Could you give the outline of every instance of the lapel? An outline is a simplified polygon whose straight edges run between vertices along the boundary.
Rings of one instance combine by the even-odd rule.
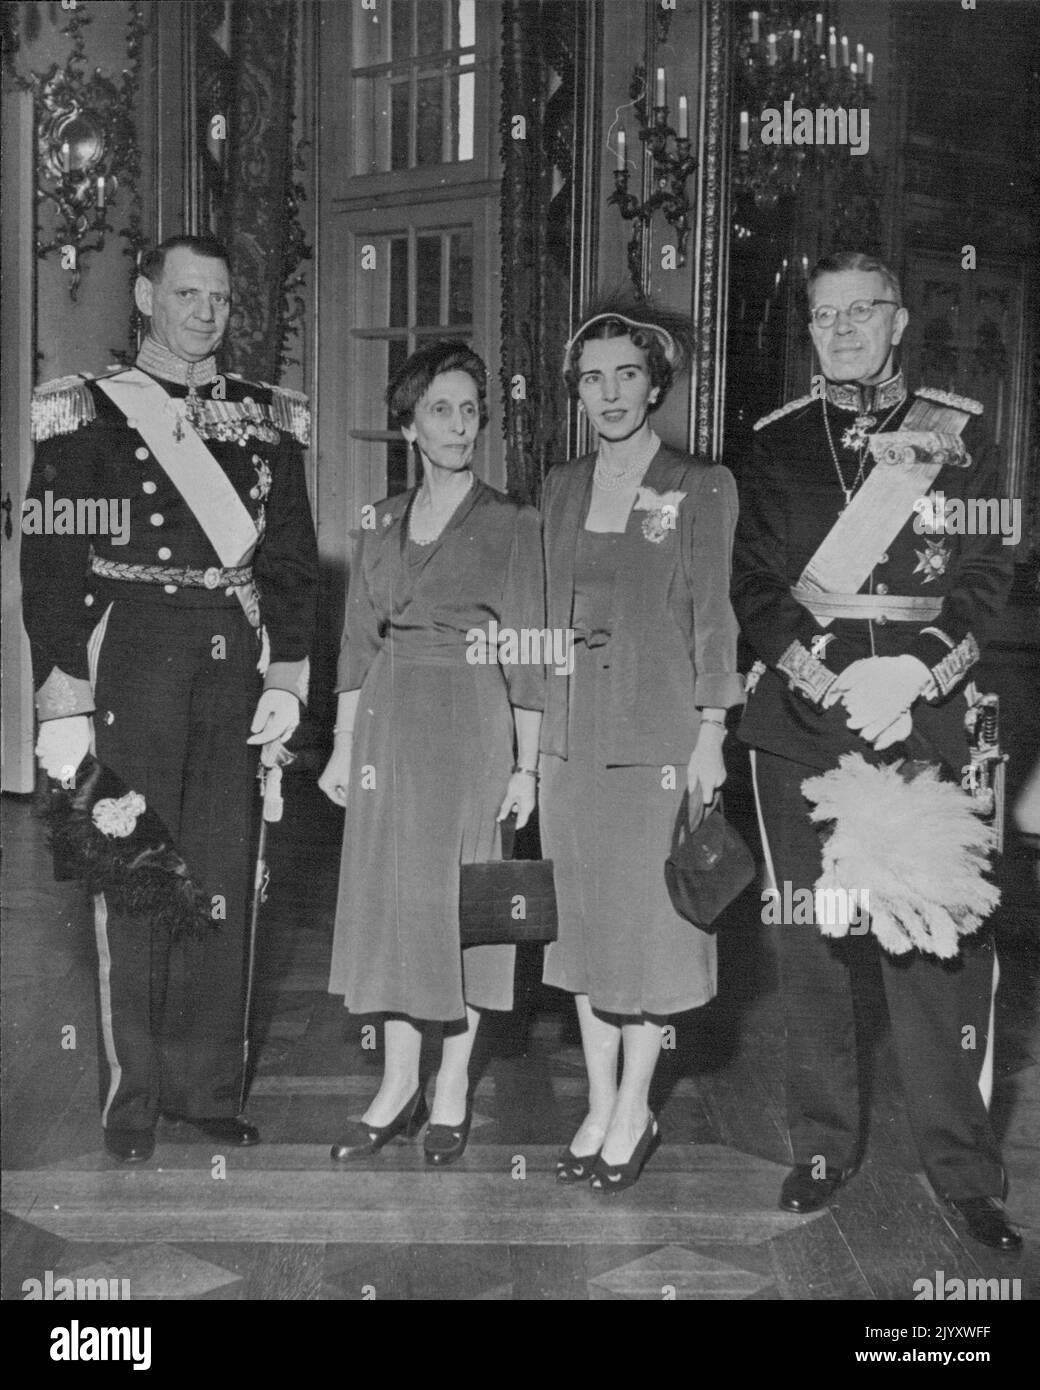
[[[650,612],[652,591],[657,590],[662,581],[662,565],[673,571],[681,556],[680,529],[678,523],[660,544],[647,539],[642,528],[649,513],[633,507],[628,519],[622,549],[623,561],[617,573],[613,602],[615,634],[628,622],[641,623],[645,614]],[[641,486],[662,493],[679,489],[684,466],[682,458],[662,444],[647,470]],[[680,516],[687,499],[680,506]]]
[[[560,494],[552,527],[548,534],[549,543],[548,565],[550,576],[550,603],[553,609],[550,626],[570,627],[572,618],[576,545],[590,507],[595,455],[587,455],[561,467]],[[565,611],[559,611],[558,605],[565,605]]]

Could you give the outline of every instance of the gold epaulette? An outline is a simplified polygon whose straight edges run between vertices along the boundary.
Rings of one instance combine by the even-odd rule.
[[[80,375],[71,375],[45,383],[34,390],[31,403],[31,438],[35,443],[58,435],[70,433],[96,418],[96,404],[85,377]]]
[[[291,432],[303,446],[307,446],[310,442],[311,417],[308,400],[304,393],[271,385],[271,408],[272,420],[277,428]]]
[[[914,392],[915,396],[960,410],[972,415],[982,415],[984,411],[984,405],[976,400],[935,388],[921,387]]]
[[[813,394],[808,394],[804,396],[788,402],[755,422],[753,429],[757,431],[788,414],[811,403],[815,398]]]

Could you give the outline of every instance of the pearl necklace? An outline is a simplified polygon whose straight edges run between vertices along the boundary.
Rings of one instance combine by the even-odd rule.
[[[609,471],[604,464],[602,452],[598,452],[594,472],[594,483],[609,492],[621,492],[637,486],[650,463],[660,447],[662,441],[651,428],[648,442],[637,458],[618,471]]]

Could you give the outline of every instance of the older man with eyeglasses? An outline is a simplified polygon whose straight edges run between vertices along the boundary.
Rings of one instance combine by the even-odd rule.
[[[821,367],[810,392],[757,421],[754,453],[741,472],[741,512],[734,561],[733,605],[756,660],[740,736],[750,745],[767,867],[784,901],[803,901],[822,885],[822,842],[802,783],[850,765],[845,755],[861,753],[864,773],[881,764],[941,769],[937,779],[960,784],[969,756],[965,732],[966,692],[1011,584],[1011,553],[999,535],[946,535],[940,525],[922,526],[922,499],[999,496],[998,480],[979,438],[981,404],[924,386],[910,392],[895,358],[908,321],[897,277],[884,263],[857,252],[822,259],[809,279],[810,333]],[[861,970],[880,967],[911,1127],[928,1180],[974,1239],[1009,1253],[1022,1244],[1004,1212],[1005,1172],[980,1081],[989,1042],[995,957],[987,928],[963,937],[953,960],[917,948],[895,952],[879,940],[874,919],[845,924],[846,934],[822,933],[818,920],[778,923],[776,937],[787,1040],[787,1107],[794,1161],[779,1198],[782,1209],[805,1214],[828,1204],[859,1168],[863,1147],[854,991]]]

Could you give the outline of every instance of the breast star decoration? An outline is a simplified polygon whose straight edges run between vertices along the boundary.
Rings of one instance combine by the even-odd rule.
[[[642,521],[642,533],[649,542],[659,544],[664,541],[669,531],[674,531],[677,523],[678,507],[688,494],[684,491],[673,491],[658,493],[653,488],[639,487],[633,510],[646,511],[647,515]]]
[[[852,425],[846,428],[842,435],[841,442],[844,448],[857,451],[863,447],[867,441],[869,428],[876,424],[876,418],[871,415],[856,415]]]
[[[946,572],[950,558],[945,539],[933,540],[925,538],[925,550],[915,550],[918,562],[913,571],[914,575],[921,574],[923,584],[935,581]]]

